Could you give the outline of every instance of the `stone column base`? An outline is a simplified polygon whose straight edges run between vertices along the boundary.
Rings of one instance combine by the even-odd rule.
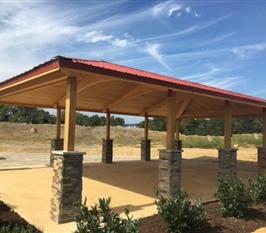
[[[258,174],[260,174],[261,175],[266,173],[266,147],[260,147],[256,148],[258,149],[258,159],[257,164],[258,162]]]
[[[175,148],[178,150],[182,150],[182,140],[175,140]]]
[[[63,150],[64,141],[65,140],[61,138],[57,138],[55,139],[51,139],[51,146],[50,161],[50,166],[53,166],[54,157],[52,151],[57,150]]]
[[[159,169],[158,174],[159,172],[158,181],[158,188],[159,194],[165,197],[175,196],[177,190],[181,188],[181,170],[182,154],[182,150],[169,150],[165,149],[163,150],[159,150]]]
[[[59,224],[75,221],[75,216],[79,213],[79,209],[75,205],[82,202],[82,176],[83,164],[82,166],[84,152],[71,152],[57,151],[53,151],[54,156],[53,171],[54,175],[53,176],[52,189],[51,208],[50,215],[52,220]]]
[[[223,149],[218,149],[218,179],[235,180],[237,177],[237,149],[227,149],[221,148]]]
[[[103,139],[102,142],[102,162],[105,163],[112,163],[113,159],[113,139]]]
[[[141,140],[141,160],[148,161],[150,161],[150,146],[151,140],[147,139],[148,140]]]

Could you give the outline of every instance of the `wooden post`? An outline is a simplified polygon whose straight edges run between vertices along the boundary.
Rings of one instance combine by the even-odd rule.
[[[144,139],[147,140],[148,140],[148,115],[145,111],[145,124],[144,129],[145,127],[144,134]]]
[[[179,129],[179,119],[176,119],[176,132],[175,139],[178,140],[179,140],[179,135],[180,137],[179,132],[180,134]]]
[[[231,149],[231,127],[232,117],[231,106],[231,102],[226,100],[225,103],[225,111],[224,128],[224,148],[227,149]]]
[[[66,96],[65,111],[65,120],[64,139],[64,151],[74,151],[75,130],[76,118],[76,105],[77,85],[77,79],[74,77],[68,77],[67,80]]]
[[[106,114],[106,139],[110,139],[110,129],[111,121],[110,123],[111,119],[110,121],[110,115],[111,115],[109,111],[109,109],[107,109]]]
[[[60,139],[61,124],[61,108],[59,107],[57,107],[56,123],[56,139]]]
[[[263,108],[263,143],[262,147],[266,148],[266,108]]]
[[[166,149],[171,149],[169,150],[175,149],[175,145],[174,141],[175,137],[175,125],[176,107],[176,92],[175,94],[172,90],[168,90],[168,95],[167,114],[167,145]]]

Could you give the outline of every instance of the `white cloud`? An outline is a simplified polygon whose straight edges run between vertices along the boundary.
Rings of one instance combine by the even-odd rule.
[[[128,42],[126,39],[121,39],[115,38],[112,42],[113,45],[117,47],[125,47],[130,44]]]
[[[191,7],[186,7],[185,10],[188,14],[191,14],[196,17],[201,17],[201,15],[194,10],[193,11]]]
[[[182,6],[181,5],[177,5],[173,7],[168,10],[168,17],[170,17],[173,13],[182,9]]]
[[[184,7],[180,4],[175,3],[177,2],[171,1],[164,1],[166,2],[162,2],[153,7],[153,15],[157,17],[161,17],[159,16],[166,17],[164,16],[168,17],[172,16],[174,12],[178,12],[179,11]]]
[[[111,35],[105,35],[101,33],[103,32],[99,31],[93,31],[89,32],[83,35],[79,35],[78,37],[78,41],[81,41],[87,43],[95,43],[105,41],[109,41],[113,39],[113,36]]]
[[[256,53],[264,52],[262,51],[266,50],[266,43],[258,43],[260,44],[249,45],[237,47],[234,47],[232,50],[235,54],[242,58],[248,58],[252,56],[258,54]]]
[[[190,7],[186,7],[185,10],[187,13],[191,13],[192,9]]]

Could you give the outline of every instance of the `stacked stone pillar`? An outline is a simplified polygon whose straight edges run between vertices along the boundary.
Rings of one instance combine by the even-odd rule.
[[[159,194],[165,197],[167,197],[174,196],[179,188],[181,188],[181,170],[182,154],[182,150],[174,150],[162,149],[164,150],[159,150],[159,169],[158,174],[159,172],[158,183],[158,188]]]
[[[258,173],[259,175],[266,174],[266,147],[259,147],[257,148],[258,150],[258,162],[257,160],[258,166]]]
[[[113,159],[113,139],[103,139],[102,144],[102,162],[105,163],[112,163]]]
[[[237,177],[237,149],[218,149],[218,179],[235,180]]]
[[[75,205],[82,202],[82,169],[83,155],[86,153],[80,152],[71,152],[57,151],[53,151],[54,156],[53,171],[52,192],[51,205],[50,218],[58,224],[60,224],[74,221],[76,216],[79,211]]]
[[[52,152],[53,151],[59,150],[63,150],[64,139],[60,138],[55,138],[57,139],[51,139],[51,146],[50,161],[50,166],[53,166],[54,156]]]
[[[147,139],[143,139],[145,140],[141,140],[141,160],[146,161],[150,161],[150,150],[151,140]]]

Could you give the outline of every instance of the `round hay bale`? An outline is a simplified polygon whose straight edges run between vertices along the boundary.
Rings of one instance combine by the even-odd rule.
[[[37,128],[34,127],[30,129],[30,132],[35,134],[39,132],[38,131]]]

